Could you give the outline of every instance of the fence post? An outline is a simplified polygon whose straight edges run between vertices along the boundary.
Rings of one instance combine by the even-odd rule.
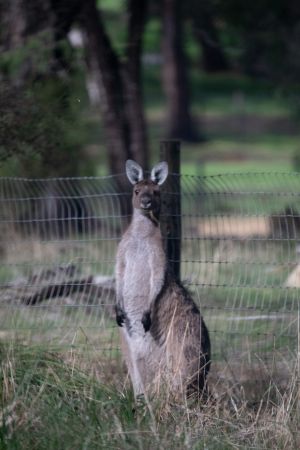
[[[160,160],[165,160],[168,164],[170,174],[162,188],[161,226],[161,229],[165,244],[165,250],[173,273],[178,280],[180,280],[181,243],[181,199],[180,176],[180,141],[176,140],[168,140],[160,142]]]

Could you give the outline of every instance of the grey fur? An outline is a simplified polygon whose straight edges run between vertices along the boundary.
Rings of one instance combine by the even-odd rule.
[[[200,313],[187,290],[177,282],[170,273],[164,251],[162,238],[159,226],[160,194],[159,186],[165,181],[168,173],[167,163],[161,162],[152,169],[150,180],[139,179],[142,169],[131,160],[126,166],[127,175],[131,181],[138,179],[133,188],[133,217],[130,225],[124,234],[118,248],[116,264],[116,303],[117,321],[120,326],[122,351],[132,380],[135,396],[157,390],[161,385],[167,386],[172,392],[185,391],[202,391],[205,387],[205,383],[210,363],[210,344],[208,332]]]
[[[151,180],[159,185],[162,185],[165,181],[168,175],[168,167],[167,163],[163,161],[154,166],[151,172]]]
[[[129,180],[133,185],[137,183],[143,179],[143,171],[139,164],[132,160],[127,160],[126,163],[126,173]]]

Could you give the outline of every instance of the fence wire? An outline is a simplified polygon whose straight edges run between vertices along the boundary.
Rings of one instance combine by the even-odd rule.
[[[249,359],[254,354],[270,359],[279,354],[286,358],[293,357],[298,347],[299,323],[300,251],[300,174],[232,174],[209,177],[181,176],[181,236],[174,237],[181,240],[181,278],[191,291],[200,307],[210,332],[214,358],[221,361],[234,353]],[[130,217],[125,207],[130,200],[130,185],[127,192],[118,193],[118,176],[96,178],[42,179],[38,180],[7,178],[0,179],[1,204],[0,221],[0,253],[1,257],[0,278],[0,339],[19,339],[23,341],[45,342],[61,346],[84,345],[88,342],[98,349],[113,356],[118,352],[118,335],[113,312],[115,292],[114,271],[116,248]]]

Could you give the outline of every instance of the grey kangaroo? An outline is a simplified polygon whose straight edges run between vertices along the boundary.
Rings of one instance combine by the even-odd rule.
[[[173,276],[168,266],[159,225],[160,205],[160,187],[168,177],[168,167],[166,162],[161,162],[152,169],[150,179],[144,179],[142,168],[132,160],[127,160],[126,165],[127,177],[133,185],[133,215],[131,223],[123,236],[118,248],[116,264],[116,321],[120,327],[122,351],[132,380],[135,397],[151,392],[155,392],[164,384],[172,393],[183,392],[189,396],[194,392],[200,393],[206,389],[206,378],[210,365],[210,341],[208,332],[199,310],[188,292]]]

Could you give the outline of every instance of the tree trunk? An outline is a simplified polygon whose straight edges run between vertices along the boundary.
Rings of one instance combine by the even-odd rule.
[[[126,159],[131,157],[129,129],[125,109],[125,98],[122,79],[121,68],[118,58],[113,50],[107,34],[106,33],[101,15],[97,8],[94,0],[86,0],[84,6],[83,25],[86,38],[87,56],[89,60],[98,84],[101,96],[101,106],[106,134],[110,168],[112,173],[123,173]]]
[[[133,158],[146,168],[148,163],[148,151],[146,135],[146,128],[142,103],[140,67],[140,59],[146,7],[146,0],[128,0],[129,21],[128,26],[128,41],[125,56],[125,62],[121,63],[113,49],[105,29],[101,13],[97,8],[95,0],[85,0],[82,22],[86,37],[86,45],[88,65],[92,72],[99,89],[101,100],[100,104],[103,116],[104,126],[106,134],[110,169],[111,173],[124,174],[125,163],[128,158]],[[128,188],[128,183],[125,177],[120,176],[116,178],[118,192],[126,192]],[[123,215],[128,215],[131,209],[130,199],[124,197],[121,207]]]
[[[202,50],[202,67],[207,72],[219,72],[229,70],[229,65],[220,43],[217,31],[213,19],[213,12],[212,12],[209,4],[196,1],[191,3],[190,15],[192,22],[194,35]]]
[[[133,158],[143,166],[147,166],[148,158],[146,131],[142,101],[140,67],[141,41],[145,18],[146,0],[129,0],[128,6],[129,18],[128,29],[129,33],[124,63],[120,62],[113,48],[106,32],[101,14],[96,5],[95,0],[86,0],[85,5],[83,24],[86,36],[86,43],[88,62],[89,66],[92,70],[101,94],[101,107],[107,139],[110,169],[112,173],[124,173],[125,161],[129,158]]]
[[[163,64],[163,76],[164,88],[167,99],[167,138],[194,141],[198,140],[199,136],[194,127],[190,113],[190,101],[188,89],[187,72],[187,65],[182,46],[182,22],[180,18],[181,13],[180,4],[180,0],[163,0],[163,37],[162,42]]]
[[[130,130],[131,150],[133,157],[144,169],[148,169],[148,147],[142,94],[141,71],[141,63],[142,39],[146,16],[147,4],[147,0],[128,0],[128,33],[126,53],[126,61],[123,68],[123,72],[124,88],[126,96],[126,107],[127,115],[130,126]]]
[[[22,0],[12,0],[9,2],[5,2],[4,0],[0,0],[0,21],[1,25],[0,38],[0,45],[2,50],[7,51],[13,49],[22,47],[24,38],[23,37],[25,32],[26,24],[25,19],[22,8]]]

